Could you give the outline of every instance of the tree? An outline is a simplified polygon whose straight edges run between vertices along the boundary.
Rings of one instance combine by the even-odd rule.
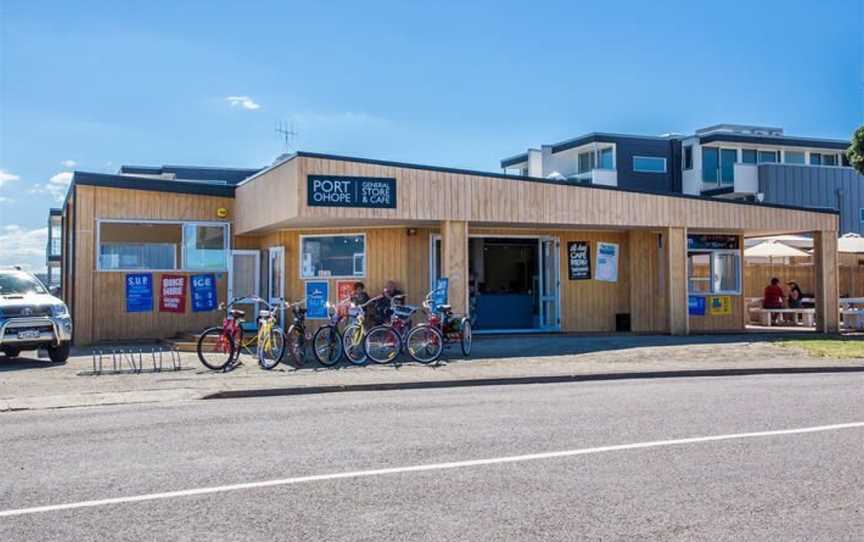
[[[864,176],[864,124],[855,131],[850,147],[846,150],[846,155],[851,166]]]

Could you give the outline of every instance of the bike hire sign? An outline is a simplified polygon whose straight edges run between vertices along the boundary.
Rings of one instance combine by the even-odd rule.
[[[186,304],[186,276],[180,275],[170,275],[166,274],[161,276],[161,281],[159,311],[163,312],[184,313]]]
[[[308,175],[307,182],[307,206],[338,207],[387,208],[396,209],[396,178],[366,177],[357,177],[322,175]]]

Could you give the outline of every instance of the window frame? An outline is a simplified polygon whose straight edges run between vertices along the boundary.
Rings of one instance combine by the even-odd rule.
[[[807,165],[808,159],[806,151],[802,150],[788,150],[784,149],[783,154],[783,164],[792,165]],[[788,159],[789,154],[798,155],[802,158],[800,162],[789,162]]]
[[[327,280],[332,279],[343,280],[367,278],[368,260],[368,251],[367,236],[365,232],[347,232],[345,233],[307,234],[303,234],[299,236],[298,271],[298,276],[300,280]],[[305,240],[311,238],[331,238],[335,237],[363,237],[363,275],[332,275],[322,276],[318,275],[308,276],[304,275],[303,271],[304,245]],[[352,269],[356,267],[356,258],[352,257]]]
[[[634,155],[632,158],[632,171],[638,173],[652,174],[656,174],[663,175],[668,174],[668,161],[666,157],[654,156]],[[663,171],[652,171],[640,169],[636,169],[636,163],[638,159],[658,160],[662,160],[663,164]]]
[[[742,295],[743,271],[743,255],[741,249],[693,249],[687,251],[687,263],[688,267],[687,272],[688,281],[687,285],[688,295],[695,296],[738,295]],[[694,292],[690,290],[690,254],[705,254],[710,256],[710,265],[709,267],[711,290],[707,292]],[[735,290],[721,290],[716,288],[717,278],[716,268],[719,255],[735,255],[737,259],[736,273],[737,277]]]
[[[155,220],[147,219],[112,219],[96,218],[95,253],[95,271],[108,273],[115,272],[121,273],[140,272],[148,272],[169,273],[173,272],[186,273],[203,273],[207,272],[220,273],[227,273],[229,264],[232,243],[230,222],[212,221]],[[180,229],[180,249],[179,262],[175,251],[175,267],[171,269],[145,268],[126,269],[128,268],[108,269],[101,267],[101,227],[103,223],[108,224],[149,224],[178,225]],[[220,226],[225,230],[225,268],[220,270],[214,270],[188,269],[184,267],[186,251],[185,246],[185,225]]]

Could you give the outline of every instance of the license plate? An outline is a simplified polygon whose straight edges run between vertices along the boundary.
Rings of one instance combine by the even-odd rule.
[[[17,336],[19,340],[36,339],[40,338],[40,331],[37,329],[30,329],[26,330],[18,331]]]

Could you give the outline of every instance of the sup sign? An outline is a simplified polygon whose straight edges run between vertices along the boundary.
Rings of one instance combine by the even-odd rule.
[[[307,183],[307,202],[308,206],[343,207],[385,208],[396,209],[396,178],[360,177],[334,176],[324,175],[309,175]]]

